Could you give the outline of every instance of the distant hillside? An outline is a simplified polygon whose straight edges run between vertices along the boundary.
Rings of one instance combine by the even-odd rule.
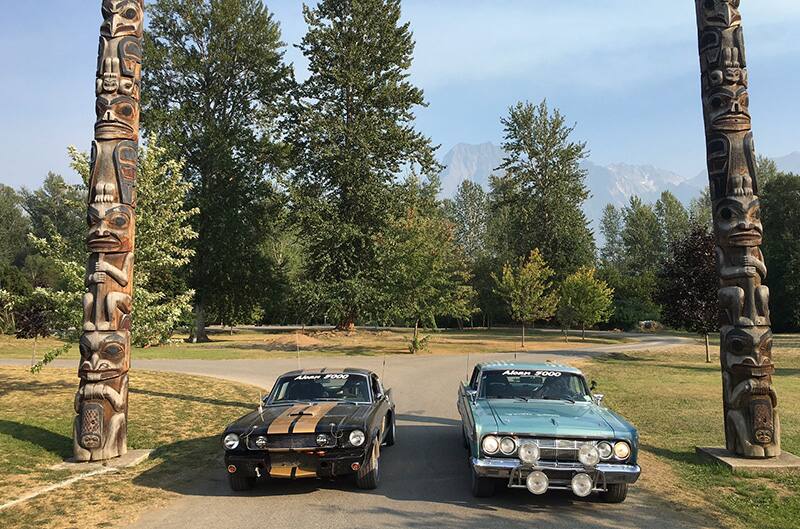
[[[500,147],[488,142],[477,145],[473,145],[461,143],[454,146],[444,157],[441,161],[445,168],[440,175],[442,186],[442,196],[451,197],[455,195],[460,184],[466,179],[480,184],[488,189],[489,177],[502,162],[503,152]]]

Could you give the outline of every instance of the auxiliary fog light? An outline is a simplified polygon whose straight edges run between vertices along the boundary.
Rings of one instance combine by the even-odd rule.
[[[578,473],[572,478],[571,485],[572,490],[577,497],[586,497],[591,494],[593,487],[593,482],[590,476],[584,473]]]
[[[264,436],[258,436],[255,440],[254,444],[257,448],[262,449],[266,449],[267,447],[267,438]]]
[[[535,464],[539,460],[540,456],[540,450],[538,445],[530,442],[520,444],[518,451],[518,455],[520,459],[523,463],[530,464]]]
[[[318,434],[316,437],[316,444],[321,447],[325,446],[328,444],[329,440],[328,436],[325,434]]]
[[[588,443],[583,445],[579,448],[578,459],[583,465],[591,467],[597,465],[600,461],[600,454],[597,448],[593,445]]]
[[[549,485],[549,481],[546,475],[540,471],[534,471],[529,474],[526,480],[527,489],[533,494],[539,495],[544,494],[547,490]]]

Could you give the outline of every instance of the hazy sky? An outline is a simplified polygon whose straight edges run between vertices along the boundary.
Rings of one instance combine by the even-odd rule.
[[[412,79],[424,90],[430,106],[418,112],[418,127],[443,147],[440,156],[455,143],[501,142],[500,118],[515,101],[548,99],[578,125],[575,137],[587,141],[595,163],[623,162],[654,165],[692,177],[705,167],[699,92],[694,0],[404,0],[404,17],[411,22],[417,43]],[[41,0],[4,2],[0,28],[0,182],[16,186],[37,186],[50,169],[76,180],[68,166],[65,146],[74,144],[87,150],[92,137],[94,72],[100,19],[99,0]],[[797,126],[800,121],[800,104],[796,95],[800,80],[800,0],[742,0],[751,84],[751,108],[758,151],[769,156],[781,156],[800,149]],[[281,23],[288,47],[286,56],[304,76],[304,59],[291,45],[299,41],[305,29],[299,0],[272,0],[266,2]]]

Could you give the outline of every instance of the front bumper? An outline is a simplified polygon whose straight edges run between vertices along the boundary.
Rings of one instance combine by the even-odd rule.
[[[325,478],[352,474],[356,472],[351,466],[356,463],[360,465],[364,464],[366,457],[366,452],[363,448],[354,450],[314,451],[300,451],[296,452],[286,451],[277,452],[261,451],[226,451],[225,456],[225,463],[229,473],[247,477],[306,478],[318,477]],[[231,472],[232,466],[236,469]]]
[[[534,465],[528,465],[515,458],[472,458],[471,462],[474,472],[481,477],[508,479],[508,486],[514,488],[525,488],[525,481],[530,473],[534,471],[542,471],[547,475],[549,482],[549,489],[569,490],[572,477],[579,473],[585,473],[593,479],[595,492],[605,491],[610,484],[632,484],[636,482],[642,472],[638,465],[613,464],[599,464],[594,467],[587,467],[577,462],[556,462],[540,461]]]

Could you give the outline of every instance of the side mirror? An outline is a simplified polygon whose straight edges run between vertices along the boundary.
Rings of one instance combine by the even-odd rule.
[[[601,405],[604,399],[604,394],[593,394],[592,397],[594,403],[599,406]]]
[[[597,382],[594,380],[592,380],[590,384],[590,391],[594,391],[598,386]]]
[[[475,403],[477,399],[478,393],[476,390],[472,389],[466,389],[465,393],[466,395],[472,403]]]

